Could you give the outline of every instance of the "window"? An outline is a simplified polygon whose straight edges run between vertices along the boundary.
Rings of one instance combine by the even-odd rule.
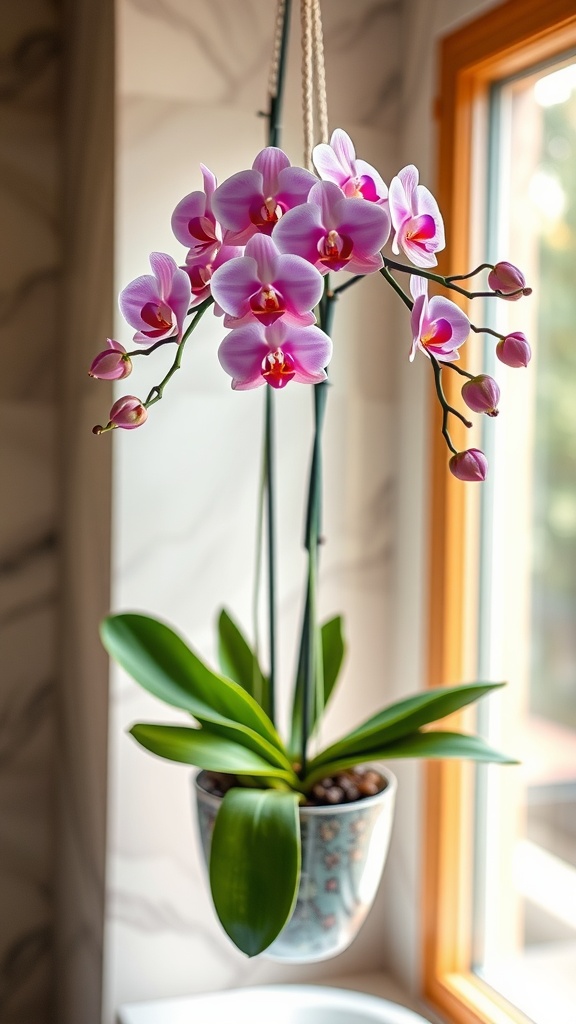
[[[576,985],[565,965],[576,950],[576,411],[576,348],[572,324],[576,324],[576,295],[571,284],[575,265],[571,218],[576,219],[576,16],[573,2],[511,0],[443,41],[440,117],[440,199],[447,221],[454,264],[474,266],[485,252],[522,264],[539,293],[531,304],[497,303],[497,330],[523,330],[535,343],[535,372],[511,378],[493,445],[489,423],[483,441],[491,461],[490,483],[479,493],[446,478],[444,451],[438,446],[435,458],[429,661],[431,685],[481,677],[511,679],[505,695],[492,702],[485,725],[494,743],[522,757],[522,769],[483,769],[476,780],[467,765],[431,765],[428,780],[428,846],[425,919],[425,979],[428,996],[457,1022],[507,1022],[532,1019],[539,1024],[568,1024],[574,1020]],[[438,548],[440,536],[450,537],[450,547]]]

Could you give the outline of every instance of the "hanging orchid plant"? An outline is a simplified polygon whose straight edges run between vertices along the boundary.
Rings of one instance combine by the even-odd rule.
[[[227,611],[219,615],[220,672],[211,668],[166,624],[142,614],[111,615],[103,624],[102,637],[108,652],[143,688],[193,717],[193,725],[136,724],[130,732],[142,746],[160,756],[231,776],[234,782],[222,800],[228,829],[253,836],[249,858],[241,845],[226,872],[212,874],[215,907],[226,930],[239,947],[251,956],[268,947],[290,916],[298,886],[299,844],[298,805],[309,799],[319,781],[367,761],[407,757],[508,761],[477,736],[427,727],[492,691],[499,684],[479,683],[426,691],[383,709],[322,751],[310,745],[335,688],[346,649],[340,617],[318,624],[316,598],[320,544],[321,450],[334,308],[345,291],[377,273],[406,306],[407,358],[426,357],[432,368],[452,474],[462,481],[482,481],[488,468],[480,449],[457,450],[449,432],[452,417],[470,425],[467,415],[447,402],[442,383],[444,373],[463,375],[462,399],[468,411],[495,416],[500,392],[492,376],[471,374],[459,363],[470,332],[479,332],[459,305],[443,294],[428,295],[431,282],[468,300],[482,294],[511,301],[529,293],[522,272],[506,262],[478,267],[470,274],[445,277],[432,270],[445,243],[443,220],[437,203],[412,164],[401,169],[387,187],[377,170],[357,155],[347,132],[337,128],[328,140],[325,124],[320,127],[321,142],[312,148],[308,123],[306,148],[314,168],[294,166],[277,144],[289,3],[279,3],[278,68],[271,92],[269,145],[256,156],[251,168],[239,171],[218,185],[214,174],[202,165],[203,189],[184,196],[172,215],[173,234],[186,249],[179,266],[169,254],[151,253],[151,273],[128,284],[120,294],[120,310],[133,333],[133,350],[110,338],[89,369],[93,378],[120,380],[131,374],[134,359],[171,346],[175,352],[171,368],[143,400],[130,394],[118,399],[97,434],[142,426],[182,362],[186,345],[208,311],[222,318],[222,338],[217,357],[235,392],[264,387],[266,406],[264,457],[267,504],[269,635],[267,668]],[[312,385],[315,416],[305,533],[308,563],[289,739],[283,740],[276,729],[276,617],[273,398],[276,391],[299,384]],[[497,337],[496,356],[509,366],[527,366],[531,347],[520,332]],[[302,0],[305,30],[317,73],[322,67],[316,0]],[[466,290],[461,282],[488,269],[488,285],[476,293]],[[263,893],[263,863],[277,862],[275,881]],[[249,911],[255,900],[267,907],[264,924],[256,925]],[[212,857],[219,864],[221,832],[215,831]],[[322,83],[322,74],[305,75],[305,96],[312,80]]]

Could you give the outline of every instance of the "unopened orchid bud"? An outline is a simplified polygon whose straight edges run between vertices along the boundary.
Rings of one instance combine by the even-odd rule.
[[[143,424],[147,418],[147,411],[140,399],[134,396],[124,396],[116,401],[112,407],[110,413],[110,423],[115,427],[126,429],[133,429]]]
[[[449,461],[449,468],[451,472],[457,479],[467,482],[480,482],[485,480],[487,472],[488,464],[484,454],[480,449],[472,448],[453,455]]]
[[[490,272],[488,276],[488,286],[495,292],[499,293],[501,296],[513,301],[518,299],[525,295],[531,294],[531,289],[527,288],[525,278],[522,272],[514,265],[506,261],[501,261],[496,264]]]
[[[130,357],[126,355],[126,350],[121,344],[111,339],[107,339],[108,348],[99,353],[94,359],[89,370],[89,375],[97,379],[110,380],[122,379],[128,376],[132,371],[132,363]]]
[[[486,374],[481,374],[472,378],[465,383],[461,390],[462,397],[468,407],[477,413],[484,413],[489,416],[493,417],[498,415],[498,404],[500,397],[500,389],[495,379]]]
[[[514,368],[521,367],[526,367],[531,358],[531,348],[523,332],[513,332],[497,343],[496,348],[496,354],[498,359],[504,364]]]

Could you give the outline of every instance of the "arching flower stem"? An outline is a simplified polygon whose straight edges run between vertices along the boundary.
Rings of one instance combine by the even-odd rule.
[[[412,300],[395,279],[388,269],[387,264],[386,260],[384,266],[380,271],[380,272],[398,295],[410,311],[412,310],[414,304]],[[417,275],[421,276],[419,271]]]
[[[165,387],[176,372],[180,368],[184,349],[186,342],[197,326],[207,309],[212,305],[214,300],[210,297],[195,309],[193,319],[184,333],[182,339],[177,348],[176,355],[172,365],[165,376],[159,384],[154,386],[150,391],[146,399],[142,404],[147,409],[162,399]],[[150,350],[157,347],[155,344]],[[147,351],[141,354],[149,354]]]
[[[303,620],[298,672],[302,680],[302,728],[300,762],[301,778],[306,776],[308,756],[308,746],[313,724],[321,715],[324,703],[324,685],[322,656],[316,599],[319,547],[322,542],[322,436],[329,385],[327,380],[314,386],[314,431],[305,530],[304,545],[308,553],[308,567],[305,606]],[[320,328],[330,335],[332,327],[337,293],[331,291],[328,275],[326,276],[323,296],[320,303]]]
[[[403,264],[383,256],[384,262],[384,268],[380,271],[389,279],[384,272],[387,269],[418,276],[437,283],[458,293],[470,299],[483,297],[484,298],[490,298],[499,297],[497,293],[491,290],[485,291],[470,291],[459,286],[453,282],[459,279],[467,279],[463,276],[459,277],[447,277],[427,271],[415,266]]]
[[[457,454],[458,452],[453,443],[448,428],[448,418],[450,414],[456,416],[468,429],[473,425],[459,410],[449,404],[446,398],[443,390],[441,378],[442,366],[434,356],[430,354],[430,358],[433,368],[435,385],[437,396],[443,411],[442,424],[442,434],[446,442],[448,447],[453,454]],[[454,368],[451,364],[447,364]]]
[[[257,543],[261,544],[263,535],[262,520],[265,507],[266,521],[267,575],[269,682],[269,694],[268,715],[275,723],[276,709],[277,648],[276,643],[276,595],[277,585],[276,562],[275,459],[275,417],[273,387],[265,386],[265,421],[263,445],[263,499],[260,503],[260,521]],[[291,6],[291,0],[285,0],[283,14],[275,93],[271,95],[268,114],[268,145],[276,147],[280,145],[283,98],[286,68]],[[259,573],[257,573],[254,606],[257,611]],[[258,567],[260,563],[260,550],[257,554]]]

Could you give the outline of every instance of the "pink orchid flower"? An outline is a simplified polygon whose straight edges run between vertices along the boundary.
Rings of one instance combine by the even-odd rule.
[[[443,221],[436,200],[425,186],[418,184],[419,173],[415,165],[407,165],[391,182],[389,192],[389,201],[390,213],[395,234],[391,250],[398,255],[401,247],[407,256],[416,266],[425,267],[435,266],[437,262],[434,254],[445,247],[445,242]]]
[[[222,232],[212,211],[212,197],[217,185],[217,180],[207,167],[201,164],[204,186],[204,191],[194,191],[180,201],[173,212],[171,222],[174,235],[189,250],[186,259],[187,266],[196,263],[211,263],[215,258],[222,245]]]
[[[231,331],[224,339],[219,347],[218,356],[223,369],[232,377],[232,389],[237,390],[248,390],[267,383],[274,388],[282,388],[292,380],[302,383],[318,383],[326,379],[325,369],[332,355],[332,342],[328,335],[316,326],[297,326],[278,321],[268,327],[256,322]]]
[[[365,274],[379,270],[384,264],[379,250],[386,243],[390,230],[390,220],[387,212],[384,208],[357,198],[346,198],[337,184],[329,181],[320,181],[311,189],[307,203],[287,212],[274,230],[273,238],[281,252],[298,254],[314,265],[322,275],[332,271],[345,270],[355,274]]]
[[[480,449],[472,448],[457,453],[452,456],[449,461],[449,468],[451,473],[458,479],[465,482],[483,482],[486,478],[488,467],[488,462],[483,452]]]
[[[310,190],[317,180],[313,174],[303,168],[291,166],[289,159],[283,151],[275,147],[267,147],[258,154],[254,161],[252,169],[239,172],[231,176],[216,189],[212,198],[212,208],[217,219],[225,229],[224,241],[231,245],[243,245],[258,231],[269,235],[276,224],[287,210],[306,202]]]
[[[357,159],[354,146],[349,136],[341,129],[335,129],[331,137],[330,144],[318,144],[313,151],[313,162],[321,178],[333,182],[341,188],[347,198],[360,198],[381,205],[387,203],[388,193],[387,186],[375,168],[365,161]]]
[[[167,253],[150,253],[150,263],[153,274],[139,277],[126,286],[119,296],[120,309],[125,319],[136,331],[133,340],[138,343],[147,343],[172,338],[177,341],[182,337],[184,319],[190,306],[191,292],[190,280],[186,272],[178,268],[174,260]]]
[[[255,321],[269,326],[281,318],[291,324],[307,325],[315,323],[315,316],[311,311],[320,299],[323,289],[322,277],[312,266],[298,255],[280,253],[273,240],[263,233],[252,237],[246,245],[245,255],[228,261],[214,272],[211,281],[211,291],[215,300],[225,313],[224,327],[239,327]]]
[[[130,358],[126,353],[126,349],[118,342],[108,337],[106,349],[98,353],[92,362],[88,374],[95,379],[110,380],[122,379],[128,376],[132,371],[132,363]]]
[[[410,290],[415,301],[411,315],[411,325],[413,338],[409,361],[413,360],[418,349],[440,361],[451,361],[459,359],[458,349],[465,341],[469,334],[470,326],[468,318],[453,302],[442,296],[428,297],[428,285],[425,279],[415,276],[410,277]]]
[[[222,245],[210,262],[201,262],[194,258],[181,267],[190,279],[192,293],[191,308],[195,307],[211,295],[211,281],[214,271],[231,259],[241,256],[243,252],[243,247]]]
[[[138,427],[146,421],[148,415],[145,407],[139,398],[132,396],[123,396],[115,402],[110,411],[110,425],[124,429],[133,429]]]

